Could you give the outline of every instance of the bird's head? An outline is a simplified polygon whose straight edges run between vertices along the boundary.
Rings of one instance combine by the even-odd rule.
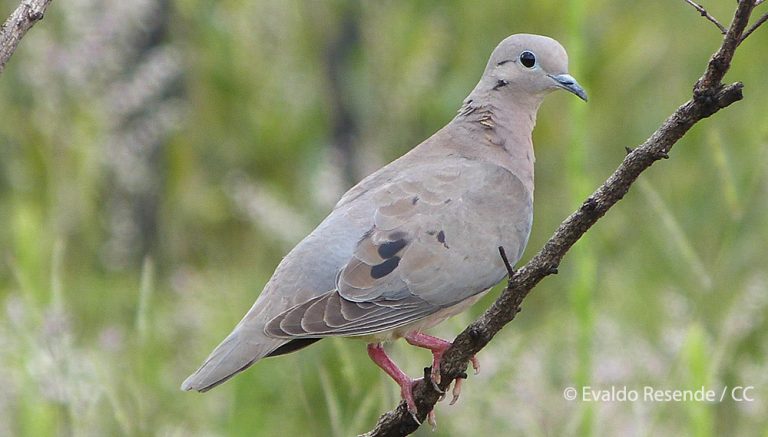
[[[566,51],[556,40],[544,36],[528,34],[514,34],[501,41],[492,53],[482,79],[479,85],[487,93],[511,94],[515,100],[527,97],[532,97],[540,102],[546,94],[558,89],[566,90],[587,101],[587,94],[579,84],[568,72],[568,57]]]

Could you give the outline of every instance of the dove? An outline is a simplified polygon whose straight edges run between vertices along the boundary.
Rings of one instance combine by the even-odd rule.
[[[181,384],[182,390],[208,391],[262,359],[294,352],[327,337],[349,337],[366,341],[369,357],[400,386],[401,394],[414,418],[416,411],[412,390],[414,382],[387,355],[382,344],[402,338],[410,344],[432,351],[432,381],[439,381],[440,358],[451,343],[423,332],[449,317],[467,309],[509,273],[498,249],[502,247],[511,265],[519,261],[527,244],[533,220],[534,156],[532,136],[538,109],[546,95],[561,88],[587,101],[587,93],[568,72],[568,57],[562,45],[550,37],[528,34],[514,34],[501,41],[493,51],[480,80],[448,124],[407,153],[367,177],[344,194],[327,217],[283,259],[251,308],[228,336],[213,351],[199,368]],[[476,371],[480,368],[476,359],[471,360]],[[454,401],[457,394],[459,379],[454,387]]]

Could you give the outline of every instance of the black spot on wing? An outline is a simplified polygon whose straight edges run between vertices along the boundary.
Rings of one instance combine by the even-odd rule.
[[[394,256],[377,265],[371,267],[371,277],[375,279],[381,278],[387,275],[393,271],[399,264],[401,258],[397,256]]]
[[[437,241],[442,244],[447,249],[450,247],[445,243],[446,239],[445,231],[441,230],[437,233],[436,237]]]
[[[391,258],[407,245],[407,241],[404,239],[398,239],[398,240],[387,242],[383,244],[378,247],[378,253],[383,259],[387,259]]]

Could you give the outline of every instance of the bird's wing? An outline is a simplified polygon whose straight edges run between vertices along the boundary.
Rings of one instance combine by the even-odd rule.
[[[530,225],[531,197],[519,179],[506,170],[492,164],[462,159],[423,164],[417,171],[408,171],[372,192],[374,205],[372,226],[359,241],[351,257],[338,274],[336,289],[315,297],[285,310],[267,323],[265,333],[274,338],[313,338],[329,336],[357,336],[383,332],[416,322],[442,309],[456,304],[498,283],[507,272],[498,254],[498,247],[504,245],[516,262],[526,241]],[[511,227],[498,222],[511,221]]]
[[[302,303],[335,288],[336,274],[346,263],[360,237],[370,226],[370,221],[360,222],[346,210],[344,215],[334,212],[284,258],[252,307],[233,330],[210,354],[198,370],[188,377],[181,386],[185,390],[207,391],[264,357],[286,353],[310,344],[310,340],[280,339],[266,336],[264,330],[265,323],[277,314],[297,304]],[[362,204],[357,208],[364,209]]]

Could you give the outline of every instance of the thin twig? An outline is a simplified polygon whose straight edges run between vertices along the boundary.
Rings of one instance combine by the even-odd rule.
[[[717,19],[707,12],[705,8],[701,5],[690,0],[684,0],[693,7],[699,12],[702,17],[704,17],[716,25],[722,34],[726,34],[727,30]]]
[[[744,34],[741,38],[739,42],[739,44],[745,40],[748,37],[759,27],[767,21],[768,21],[768,13],[766,13],[757,20]],[[756,3],[756,5],[762,3],[762,0],[758,3]]]
[[[754,7],[752,0],[740,0],[729,28],[718,51],[711,57],[704,75],[698,80],[694,88],[694,100],[708,100],[712,98],[712,93],[718,89],[725,74],[728,70],[735,51],[740,43]]]
[[[439,389],[445,391],[456,377],[464,372],[470,359],[490,342],[499,330],[514,319],[528,293],[545,277],[555,272],[565,254],[610,208],[623,198],[640,174],[657,161],[667,157],[670,150],[697,122],[742,99],[742,83],[725,85],[720,81],[728,70],[736,48],[741,40],[755,4],[752,0],[741,0],[738,5],[733,19],[721,46],[709,61],[706,71],[696,83],[693,97],[681,106],[641,145],[630,151],[615,171],[581,206],[562,223],[540,251],[509,279],[506,289],[486,312],[457,336],[452,345],[443,354],[440,367],[441,379]],[[418,428],[404,401],[394,410],[382,415],[372,431],[365,433],[366,437],[406,436]],[[420,380],[414,387],[414,398],[418,411],[418,420],[423,421],[440,397],[440,391]]]
[[[45,12],[52,0],[23,0],[6,21],[0,29],[0,73],[2,73],[7,62],[15,51],[21,39],[32,26],[38,21],[42,20]]]
[[[511,278],[514,276],[515,272],[512,266],[509,261],[504,248],[502,247],[504,246],[499,246],[498,249],[501,257],[504,263],[508,273],[508,277]]]

